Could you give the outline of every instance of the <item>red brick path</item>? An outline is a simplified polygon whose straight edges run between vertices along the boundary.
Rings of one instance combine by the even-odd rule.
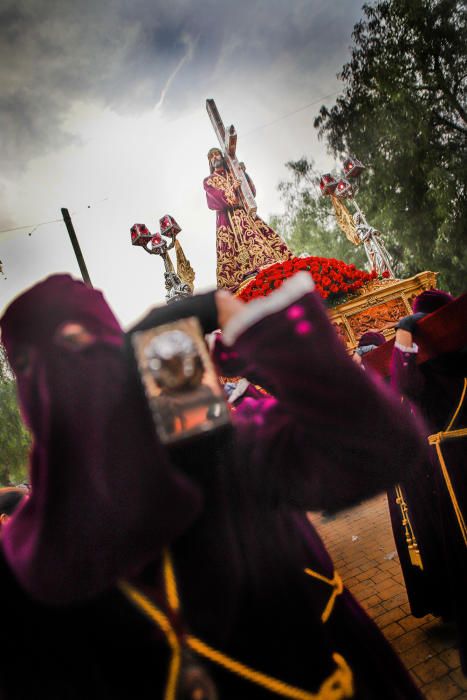
[[[401,659],[428,700],[467,699],[467,678],[461,673],[453,630],[430,615],[419,619],[411,616],[393,538],[386,498],[382,495],[354,509],[345,512],[331,519],[324,519],[314,514],[309,517],[322,536],[346,585],[378,625]]]

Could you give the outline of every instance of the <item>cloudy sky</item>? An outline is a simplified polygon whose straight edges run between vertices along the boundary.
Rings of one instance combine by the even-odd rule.
[[[35,227],[37,223],[59,220],[61,206],[70,210],[93,284],[102,289],[121,322],[128,325],[152,304],[164,302],[162,260],[130,245],[129,229],[134,222],[143,222],[154,232],[162,215],[170,212],[183,228],[179,239],[195,270],[197,290],[215,284],[215,215],[207,207],[201,181],[208,173],[206,153],[216,142],[205,108],[206,98],[214,98],[226,124],[234,123],[238,132],[238,152],[256,183],[259,214],[264,218],[281,211],[276,185],[286,174],[284,162],[306,155],[314,158],[318,171],[335,166],[312,126],[321,103],[331,105],[341,86],[335,76],[348,58],[352,27],[360,17],[362,0],[102,0],[0,0],[0,231],[27,225],[20,231],[0,233],[0,255],[5,275],[0,277],[0,310],[25,288],[49,274],[65,271],[79,277],[79,269],[64,225],[60,221]]]

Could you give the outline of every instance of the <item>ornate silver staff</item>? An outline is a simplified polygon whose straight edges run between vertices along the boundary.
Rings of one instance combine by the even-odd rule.
[[[164,273],[167,304],[193,295],[193,285],[195,273],[185,255],[177,237],[181,231],[180,227],[172,216],[166,215],[159,220],[161,232],[151,233],[145,224],[135,224],[130,228],[132,244],[143,248],[147,253],[158,255],[162,258],[164,265]],[[177,266],[176,272],[168,251],[175,247]],[[163,236],[169,239],[169,243],[161,237]]]
[[[365,168],[363,164],[355,158],[347,158],[343,166],[345,177],[338,180],[330,173],[323,175],[320,180],[320,188],[323,195],[330,196],[335,210],[337,223],[348,239],[355,245],[363,244],[370,266],[381,276],[394,278],[391,259],[378,230],[369,225],[363,212],[356,201],[355,196],[359,188],[359,177]],[[348,199],[352,200],[356,211],[352,216],[344,202]]]

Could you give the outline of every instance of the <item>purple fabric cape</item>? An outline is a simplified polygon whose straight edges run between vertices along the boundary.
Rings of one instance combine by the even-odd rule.
[[[109,587],[120,577],[139,569],[159,554],[161,548],[187,527],[200,509],[201,497],[195,486],[169,466],[166,455],[153,435],[151,422],[141,405],[141,395],[127,379],[127,366],[122,352],[123,334],[102,295],[65,275],[55,275],[38,284],[12,303],[1,320],[2,338],[14,371],[18,369],[18,359],[25,349],[29,354],[30,366],[27,371],[17,371],[18,391],[22,414],[33,435],[33,445],[30,461],[31,494],[4,529],[1,543],[7,560],[19,582],[34,598],[54,604],[62,604],[92,596]],[[69,321],[80,322],[94,337],[95,343],[81,351],[66,350],[53,339],[60,324]]]

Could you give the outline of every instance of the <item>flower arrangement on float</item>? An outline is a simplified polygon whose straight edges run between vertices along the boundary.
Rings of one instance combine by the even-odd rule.
[[[314,280],[316,290],[330,307],[343,302],[348,296],[352,296],[366,283],[377,278],[378,274],[374,270],[370,273],[357,269],[355,265],[331,258],[311,256],[303,258],[297,257],[273,264],[262,270],[251,280],[237,292],[237,297],[245,302],[269,294],[275,289],[281,286],[284,280],[299,271],[308,271]]]

